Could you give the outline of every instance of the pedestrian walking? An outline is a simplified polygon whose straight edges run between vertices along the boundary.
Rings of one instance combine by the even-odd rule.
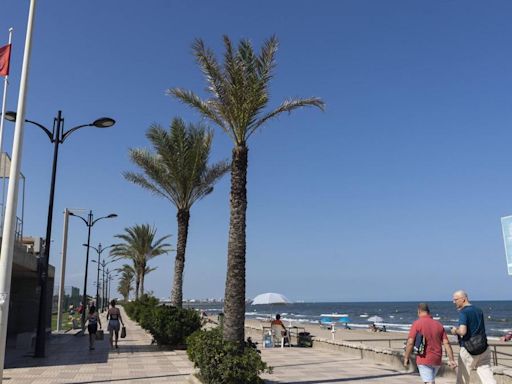
[[[442,350],[444,345],[448,358],[448,365],[454,369],[457,365],[454,359],[454,355],[445,330],[441,323],[431,317],[428,304],[424,303],[419,303],[417,310],[418,319],[413,323],[409,332],[404,357],[404,366],[408,366],[411,355],[417,339],[423,344],[417,352],[416,363],[423,383],[434,384],[436,375],[442,363]]]
[[[490,367],[491,357],[491,351],[487,344],[487,339],[485,329],[484,316],[481,309],[471,304],[465,291],[460,290],[453,293],[453,302],[456,308],[459,312],[459,323],[458,327],[452,327],[451,333],[458,336],[460,346],[459,361],[459,367],[456,384],[466,384],[470,383],[470,378],[471,370],[476,370],[480,378],[482,384],[497,384]]]
[[[115,346],[116,350],[118,347],[118,343],[120,327],[121,323],[124,328],[124,322],[123,322],[119,308],[116,308],[116,301],[112,300],[110,304],[111,306],[107,313],[108,326],[108,330],[110,334],[110,345],[112,349]],[[115,345],[114,342],[114,334],[115,336]]]
[[[95,306],[91,306],[86,320],[88,332],[89,334],[89,349],[94,351],[95,347],[94,346],[96,338],[96,334],[98,329],[98,324],[100,329],[102,328],[101,322],[98,314],[96,310]]]

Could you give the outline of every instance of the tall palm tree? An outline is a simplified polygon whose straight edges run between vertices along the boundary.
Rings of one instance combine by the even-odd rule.
[[[123,258],[132,260],[135,273],[135,298],[138,299],[139,295],[144,294],[144,282],[145,274],[149,272],[147,262],[151,259],[157,256],[168,253],[171,249],[169,243],[164,243],[171,235],[167,235],[155,240],[156,228],[146,224],[141,225],[137,224],[131,227],[125,228],[124,233],[114,236],[123,241],[112,248],[110,255],[117,259]]]
[[[117,269],[121,274],[119,281],[118,287],[118,291],[123,297],[126,302],[129,298],[130,293],[132,290],[132,285],[135,275],[135,271],[133,267],[128,264],[124,264],[122,267]]]
[[[150,191],[158,196],[166,198],[177,208],[177,216],[178,236],[171,301],[172,305],[182,308],[183,294],[183,277],[185,262],[185,256],[191,207],[197,201],[213,191],[213,186],[229,169],[229,165],[225,160],[212,165],[208,165],[213,133],[201,125],[186,124],[181,118],[174,118],[168,131],[157,125],[152,125],[148,130],[146,135],[155,149],[155,154],[143,149],[130,149],[130,158],[144,173],[124,172],[126,179]]]
[[[228,248],[227,273],[225,291],[225,317],[224,338],[242,343],[244,339],[246,240],[246,219],[247,197],[246,193],[248,158],[248,147],[247,142],[250,136],[270,120],[285,112],[290,112],[300,107],[312,106],[323,109],[324,103],[320,98],[294,99],[286,100],[273,110],[265,111],[269,98],[269,87],[275,65],[275,57],[278,46],[277,38],[273,36],[264,43],[260,53],[255,53],[249,40],[241,40],[235,49],[228,37],[224,36],[225,51],[223,64],[219,63],[213,51],[206,47],[202,40],[198,39],[193,43],[193,50],[198,64],[206,79],[210,98],[204,100],[191,91],[178,88],[171,88],[166,92],[198,111],[202,116],[218,125],[233,141],[231,172],[230,221]]]

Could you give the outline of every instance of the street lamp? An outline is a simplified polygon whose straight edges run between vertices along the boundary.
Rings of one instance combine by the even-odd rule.
[[[101,312],[105,311],[104,310],[105,303],[106,297],[105,285],[105,281],[106,265],[107,265],[114,261],[106,262],[104,259],[100,264],[102,268],[100,270],[102,274],[101,287],[102,296],[101,305]],[[92,260],[92,262],[96,263],[97,262],[96,260]]]
[[[85,314],[87,306],[87,279],[88,271],[89,255],[90,245],[91,229],[94,224],[100,220],[110,218],[114,218],[118,215],[113,213],[93,220],[93,214],[91,209],[86,220],[84,217],[83,217],[72,212],[68,213],[72,216],[82,219],[88,228],[88,238],[86,246],[87,247],[86,256],[85,272],[84,283],[83,298],[82,302],[84,310],[82,312],[81,316],[81,320],[82,334],[85,335]]]
[[[109,270],[105,267],[109,264],[117,260],[111,260],[107,262],[108,261],[103,260],[102,263],[102,293],[103,297],[102,304],[102,313],[104,310],[106,306],[108,310],[108,303],[106,299],[107,297],[106,283],[106,279],[105,275],[107,274],[108,277]]]
[[[43,257],[38,257],[38,269],[40,292],[37,333],[36,334],[35,357],[45,357],[45,338],[48,296],[47,291],[48,270],[50,250],[52,223],[54,198],[58,153],[59,145],[65,141],[72,133],[81,128],[87,127],[106,128],[113,126],[116,120],[106,117],[100,118],[91,123],[87,124],[79,125],[64,132],[64,119],[62,116],[62,111],[59,110],[55,119],[54,117],[53,127],[51,131],[41,124],[27,119],[23,121],[30,123],[42,129],[54,145],[54,152],[53,159],[47,222],[44,252]],[[8,111],[4,116],[7,121],[15,122],[17,116],[16,112]]]
[[[105,250],[112,247],[116,246],[118,244],[112,244],[108,246],[103,248],[101,243],[99,243],[98,248],[94,247],[95,246],[90,246],[90,248],[94,249],[98,254],[98,260],[96,261],[92,260],[97,263],[97,267],[96,294],[96,307],[99,308],[99,281],[100,271],[101,257],[101,253]],[[84,246],[88,247],[88,245],[86,244],[81,244]]]
[[[115,275],[108,275],[111,273],[115,271],[110,271],[108,272],[107,273],[107,280],[108,284],[107,293],[108,300],[110,303],[110,296],[111,292],[110,287],[110,283],[114,278],[118,276],[117,274]]]

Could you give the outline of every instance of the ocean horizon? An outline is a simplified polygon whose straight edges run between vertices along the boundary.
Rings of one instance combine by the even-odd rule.
[[[269,319],[277,313],[281,314],[283,320],[289,325],[313,324],[319,323],[323,314],[343,314],[349,317],[349,327],[357,329],[366,329],[373,321],[368,320],[377,315],[383,321],[375,321],[380,326],[385,326],[389,331],[407,332],[413,321],[417,319],[416,307],[419,301],[374,301],[372,302],[298,302],[282,305],[246,305],[246,318],[264,320]],[[497,339],[512,330],[512,301],[506,300],[476,300],[471,302],[482,309],[484,313],[487,336]],[[441,322],[447,328],[458,324],[458,312],[451,301],[428,301],[432,317]],[[186,306],[204,310],[210,314],[215,315],[223,311],[223,302],[186,302]]]

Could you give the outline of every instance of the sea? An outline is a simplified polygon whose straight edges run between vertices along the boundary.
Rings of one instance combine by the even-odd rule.
[[[385,326],[387,330],[407,333],[413,321],[417,319],[417,302],[344,302],[306,303],[301,302],[282,305],[256,305],[246,304],[246,318],[266,320],[277,313],[281,313],[281,318],[289,325],[294,325],[298,326],[319,323],[323,314],[341,314],[348,315],[350,328],[366,329],[373,322],[380,327]],[[512,330],[512,301],[471,301],[483,310],[487,335],[491,338],[498,338]],[[458,313],[452,302],[433,301],[428,303],[433,317],[438,320],[447,328],[458,325]],[[223,311],[222,303],[202,303],[197,302],[186,305],[203,310],[212,315],[217,315]],[[381,321],[373,321],[376,315]]]

